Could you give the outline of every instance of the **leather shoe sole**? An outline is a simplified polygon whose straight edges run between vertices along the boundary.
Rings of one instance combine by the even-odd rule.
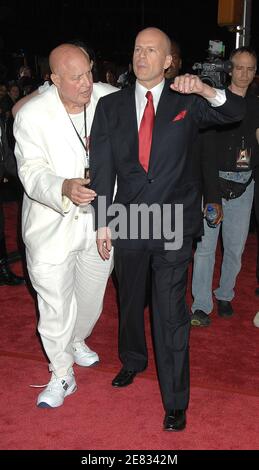
[[[112,382],[112,386],[115,387],[124,387],[130,385],[133,381],[137,373],[136,371],[130,371],[125,369],[121,369],[120,371],[113,380]]]
[[[175,409],[177,410],[170,410],[170,411],[166,413],[163,424],[163,429],[166,431],[176,432],[184,430],[186,426],[186,415],[185,410],[179,410]]]

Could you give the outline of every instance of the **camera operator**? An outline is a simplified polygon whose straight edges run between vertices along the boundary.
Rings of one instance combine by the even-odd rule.
[[[230,59],[233,66],[229,88],[233,92],[245,98],[247,110],[243,121],[204,132],[202,136],[202,159],[203,171],[207,182],[217,190],[222,201],[222,206],[211,201],[217,212],[216,228],[209,227],[205,221],[204,226],[204,235],[198,243],[194,258],[192,289],[194,300],[192,306],[191,325],[196,326],[208,326],[211,322],[209,315],[213,309],[212,285],[216,248],[221,224],[224,252],[219,287],[214,292],[217,302],[219,316],[227,318],[232,316],[234,312],[231,303],[234,296],[234,289],[237,276],[241,268],[241,259],[248,233],[254,190],[253,170],[259,163],[259,148],[256,137],[259,127],[259,98],[249,92],[249,87],[255,76],[257,65],[257,58],[255,52],[247,47],[240,47],[232,52]],[[218,178],[213,177],[211,161],[215,156],[218,167]]]

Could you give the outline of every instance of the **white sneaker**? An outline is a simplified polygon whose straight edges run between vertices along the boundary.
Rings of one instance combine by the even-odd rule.
[[[93,351],[86,345],[84,341],[80,342],[77,342],[73,344],[74,361],[77,365],[85,367],[88,367],[93,365],[99,362],[99,357],[97,353]]]
[[[68,374],[62,377],[56,377],[53,372],[52,377],[46,388],[39,394],[37,401],[37,406],[40,408],[53,408],[58,407],[62,405],[65,397],[75,392],[77,389],[76,380],[75,382],[74,374],[72,369],[68,370]]]
[[[258,328],[259,328],[259,312],[257,312],[253,320],[254,326]]]

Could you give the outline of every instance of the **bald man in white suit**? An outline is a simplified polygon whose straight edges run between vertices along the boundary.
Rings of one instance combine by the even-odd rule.
[[[97,252],[92,220],[92,213],[89,204],[96,196],[95,192],[85,186],[89,180],[83,179],[87,156],[87,143],[97,102],[100,97],[117,90],[99,83],[93,88],[90,58],[79,48],[73,45],[64,44],[51,51],[50,60],[52,85],[47,91],[32,98],[17,111],[14,127],[14,133],[16,140],[15,152],[19,175],[25,190],[23,205],[22,224],[23,237],[26,248],[27,267],[32,284],[37,293],[40,316],[38,328],[45,351],[49,359],[52,376],[48,386],[38,395],[37,406],[43,408],[52,408],[62,405],[65,397],[74,392],[77,387],[73,370],[73,363],[83,366],[89,366],[99,361],[98,355],[87,347],[84,341],[90,334],[101,313],[104,291],[114,262],[101,260]]]

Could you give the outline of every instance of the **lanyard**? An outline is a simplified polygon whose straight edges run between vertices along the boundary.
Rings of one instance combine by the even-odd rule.
[[[87,128],[86,111],[86,105],[84,105],[84,126],[85,140],[85,144],[84,142],[77,130],[69,114],[68,115],[70,120],[77,135],[79,139],[85,150],[86,154],[86,158],[88,159],[88,152],[87,135]]]

